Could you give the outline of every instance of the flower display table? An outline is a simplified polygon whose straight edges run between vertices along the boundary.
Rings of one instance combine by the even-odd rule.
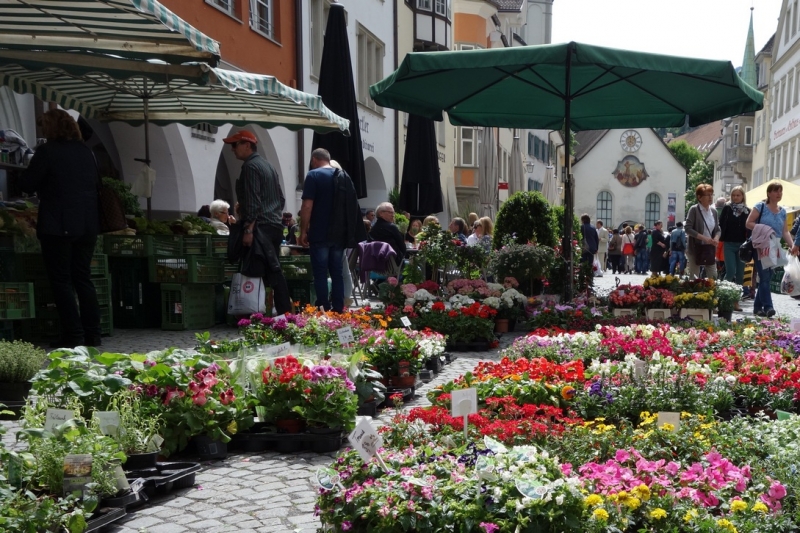
[[[710,309],[696,308],[682,308],[680,311],[680,318],[690,318],[693,320],[700,320],[709,321],[711,312]]]
[[[669,320],[672,315],[672,309],[646,309],[648,320]]]
[[[637,316],[637,310],[630,308],[617,308],[612,310],[615,317],[626,316]]]

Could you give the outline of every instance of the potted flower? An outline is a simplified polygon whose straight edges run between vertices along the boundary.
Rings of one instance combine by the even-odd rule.
[[[0,402],[10,408],[17,409],[23,406],[31,387],[31,378],[41,369],[46,357],[45,351],[29,343],[20,341],[0,341]]]
[[[489,261],[489,269],[497,279],[513,278],[521,283],[530,296],[540,293],[541,280],[546,277],[555,263],[556,256],[554,250],[550,247],[533,244],[523,244],[509,243],[494,252]]]
[[[350,365],[348,371],[348,376],[355,386],[355,391],[358,398],[358,409],[357,414],[363,416],[376,416],[376,406],[382,403],[385,399],[386,385],[380,381],[383,376],[377,371],[373,367],[368,361],[366,356],[363,351],[359,350],[354,352],[350,359]]]
[[[355,426],[355,420],[358,403],[358,398],[355,392],[355,385],[349,378],[346,368],[333,366],[328,361],[324,361],[320,364],[310,367],[309,385],[303,392],[306,401],[302,407],[303,416],[308,425],[308,432],[334,432],[338,435],[343,431],[349,433]]]
[[[409,336],[403,329],[373,330],[369,335],[365,337],[363,342],[368,359],[384,377],[389,379],[391,384],[396,387],[409,387],[415,384],[417,375],[422,362],[416,340]]]
[[[680,309],[680,318],[690,318],[696,320],[710,320],[710,312],[717,304],[713,289],[711,290],[696,292],[686,292],[676,295],[674,301],[676,307]]]
[[[418,317],[412,322],[417,329],[429,328],[447,337],[448,346],[456,348],[469,343],[479,342],[484,345],[494,339],[494,321],[497,311],[489,306],[476,302],[453,309],[449,309],[441,302],[435,302],[420,310]]]
[[[639,308],[642,302],[642,294],[643,290],[640,286],[620,285],[609,294],[609,305],[613,310],[614,316],[636,315]]]
[[[735,307],[741,298],[742,294],[742,287],[732,282],[719,280],[716,286],[716,293],[718,312],[720,317],[730,321]]]
[[[641,299],[642,307],[647,311],[647,318],[652,320],[657,319],[668,320],[671,316],[671,310],[674,305],[674,293],[667,289],[653,288],[647,288],[642,292]]]
[[[311,373],[309,368],[301,364],[296,357],[290,355],[276,359],[261,370],[261,382],[253,385],[257,399],[256,412],[261,421],[274,423],[279,431],[290,433],[298,433],[303,430],[305,423],[303,416],[303,406],[306,400],[305,392],[310,386]]]

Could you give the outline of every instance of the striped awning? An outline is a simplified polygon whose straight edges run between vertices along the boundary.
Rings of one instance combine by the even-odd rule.
[[[307,128],[323,133],[338,131],[348,133],[349,121],[338,116],[324,106],[320,97],[290,88],[271,76],[225,70],[201,64],[175,66],[139,61],[122,62],[114,61],[115,71],[99,71],[88,66],[79,75],[72,66],[68,70],[31,60],[24,61],[24,66],[0,54],[0,84],[22,94],[33,94],[45,101],[55,102],[63,108],[75,110],[85,117],[108,121],[121,121],[135,125],[143,123],[146,99],[149,123],[160,125],[175,123],[190,125],[205,122],[215,125],[231,124],[238,125],[257,124],[267,128],[282,126],[292,130]],[[130,77],[125,77],[119,67],[126,62],[131,65]]]
[[[86,51],[143,60],[156,59],[171,63],[198,61],[216,65],[220,55],[219,43],[203,34],[155,0],[0,0],[0,48],[56,52],[73,51]]]

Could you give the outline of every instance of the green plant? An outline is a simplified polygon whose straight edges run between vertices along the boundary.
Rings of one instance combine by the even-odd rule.
[[[121,202],[126,215],[131,215],[140,217],[144,215],[144,213],[140,206],[138,197],[134,195],[130,192],[131,188],[131,184],[125,182],[119,179],[108,177],[103,177],[102,180],[104,185],[114,190],[117,194]]]
[[[156,441],[162,429],[163,422],[160,415],[152,413],[146,414],[140,395],[133,391],[127,390],[115,394],[110,401],[109,409],[119,413],[119,424],[115,435],[111,435],[120,445],[125,454],[139,454],[157,451],[160,447]]]
[[[435,225],[430,224],[422,230],[418,254],[420,262],[422,259],[433,268],[442,268],[449,264],[454,262],[457,248],[463,246],[463,243],[447,230]]]
[[[394,187],[389,191],[388,196],[388,202],[391,203],[396,213],[398,213],[401,209],[399,205],[400,197],[400,191],[398,187]]]
[[[42,367],[46,357],[45,351],[29,343],[17,340],[12,342],[4,341],[0,341],[0,382],[12,383],[25,382],[29,381]]]
[[[310,368],[310,384],[305,393],[306,402],[302,407],[303,417],[311,427],[324,427],[341,430],[349,433],[355,426],[355,419],[359,402],[354,383],[348,377],[347,371],[343,368],[332,366],[326,361],[319,365],[315,365]]]
[[[371,399],[375,400],[376,404],[382,403],[385,398],[386,386],[379,381],[383,376],[372,367],[368,362],[366,356],[362,350],[359,350],[354,352],[350,358],[350,365],[348,371],[349,378],[355,385],[355,391],[358,397],[359,405],[362,405]]]
[[[555,262],[556,256],[554,249],[548,246],[532,244],[519,244],[511,242],[496,250],[490,259],[489,268],[498,280],[510,277],[515,278],[529,295],[534,295],[533,283],[547,277]]]
[[[717,305],[720,312],[728,312],[733,311],[736,304],[741,298],[742,294],[742,288],[741,286],[731,282],[721,280],[717,281],[716,291]]]
[[[305,400],[305,390],[309,388],[311,375],[309,369],[300,364],[294,356],[279,357],[270,363],[264,361],[253,376],[251,386],[257,399],[256,411],[261,421],[271,422],[290,419],[302,419]]]
[[[522,191],[514,194],[502,205],[497,215],[493,236],[493,245],[495,249],[499,249],[508,242],[514,242],[518,244],[525,244],[532,242],[548,247],[556,246],[556,237],[553,232],[552,217],[552,211],[549,203],[541,193],[533,191]]]
[[[400,375],[400,363],[408,363],[407,371],[409,375],[416,375],[420,367],[421,361],[417,347],[417,341],[409,336],[404,330],[398,328],[381,331],[376,331],[370,336],[362,341],[369,362],[386,378]]]
[[[409,223],[409,219],[402,214],[398,212],[395,215],[395,223],[403,236],[407,231]]]

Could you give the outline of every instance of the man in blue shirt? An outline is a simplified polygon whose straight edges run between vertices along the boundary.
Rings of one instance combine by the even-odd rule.
[[[330,153],[321,147],[312,151],[310,169],[305,178],[301,207],[299,215],[301,222],[300,235],[297,242],[302,246],[309,246],[316,296],[316,306],[322,306],[325,310],[344,311],[344,302],[343,257],[345,247],[344,243],[333,240],[329,237],[329,228],[334,210],[334,197],[335,193],[334,178],[336,171],[330,164]],[[329,299],[327,280],[329,274],[331,281],[331,293]]]
[[[673,275],[682,275],[686,265],[686,258],[685,253],[687,241],[686,234],[683,228],[683,222],[677,222],[676,227],[671,233],[670,240],[669,273]]]

